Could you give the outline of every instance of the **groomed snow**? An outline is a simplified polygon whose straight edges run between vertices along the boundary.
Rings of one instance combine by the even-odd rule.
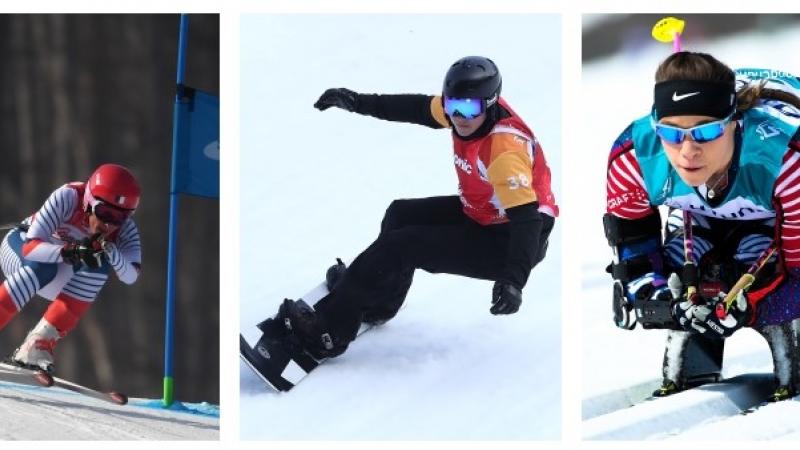
[[[138,406],[149,402],[142,399],[130,399],[129,404],[124,406],[114,405],[57,388],[47,388],[0,382],[0,415],[3,419],[3,424],[0,428],[0,441],[11,440],[52,440],[56,441],[77,440],[201,440],[214,441],[219,440],[219,417]]]

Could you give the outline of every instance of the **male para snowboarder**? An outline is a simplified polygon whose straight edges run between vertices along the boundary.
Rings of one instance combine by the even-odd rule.
[[[323,111],[333,107],[390,121],[413,123],[436,129],[452,128],[454,165],[459,181],[459,195],[393,201],[386,211],[378,238],[345,269],[340,264],[331,271],[330,293],[312,306],[302,301],[284,300],[276,316],[261,323],[263,338],[294,346],[318,359],[340,355],[355,337],[362,323],[382,323],[394,317],[404,301],[417,268],[432,273],[447,273],[494,281],[490,312],[497,315],[517,313],[522,301],[522,292],[532,268],[544,258],[558,208],[550,187],[551,177],[542,149],[532,131],[501,96],[501,75],[494,62],[486,57],[470,56],[458,60],[447,70],[441,96],[414,94],[392,95],[361,94],[345,88],[327,89],[313,106]]]

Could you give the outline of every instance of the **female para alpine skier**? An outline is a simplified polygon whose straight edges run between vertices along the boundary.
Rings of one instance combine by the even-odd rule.
[[[531,270],[545,255],[548,240],[558,209],[550,187],[550,172],[541,148],[531,130],[501,96],[501,76],[495,64],[489,58],[473,56],[457,60],[447,71],[441,96],[361,94],[342,88],[326,90],[314,106],[322,111],[334,107],[386,120],[418,124],[437,129],[452,128],[455,169],[458,177],[460,195],[393,201],[386,211],[378,238],[353,261],[329,293],[312,307],[301,301],[284,300],[275,319],[261,324],[266,334],[287,333],[316,359],[340,355],[355,338],[361,322],[380,323],[391,319],[402,305],[411,284],[415,268],[434,273],[447,273],[494,281],[490,312],[494,314],[514,314],[522,303],[522,292]]]
[[[800,315],[800,113],[800,99],[792,94],[800,85],[796,77],[761,77],[756,74],[738,74],[709,54],[678,51],[664,60],[656,71],[652,113],[633,122],[614,143],[607,165],[607,212],[604,218],[605,234],[615,253],[611,271],[615,280],[613,305],[617,327],[632,329],[638,321],[645,328],[670,328],[664,358],[662,387],[653,395],[662,396],[720,378],[724,339],[742,327],[754,327],[769,343],[774,363],[777,387],[770,399],[776,402],[797,394],[800,383],[800,353],[797,334]],[[721,300],[741,276],[758,271],[754,282],[747,292],[741,290],[726,303]],[[657,207],[664,205],[669,211],[662,238],[662,223]]]
[[[128,169],[114,164],[103,164],[95,170],[87,182],[72,182],[59,187],[48,198],[40,209],[7,234],[0,245],[0,264],[6,279],[0,286],[0,330],[37,294],[52,301],[41,319],[10,358],[11,362],[26,367],[54,372],[53,350],[57,342],[73,329],[81,317],[92,304],[105,283],[112,268],[122,283],[131,284],[137,280],[141,265],[141,250],[138,230],[131,216],[138,206],[141,194],[138,182]]]

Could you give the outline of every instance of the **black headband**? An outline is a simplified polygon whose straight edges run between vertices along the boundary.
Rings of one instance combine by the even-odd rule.
[[[723,119],[732,113],[735,107],[735,88],[733,83],[687,80],[671,80],[656,83],[654,90],[654,107],[657,120],[668,116],[685,115],[700,115]]]

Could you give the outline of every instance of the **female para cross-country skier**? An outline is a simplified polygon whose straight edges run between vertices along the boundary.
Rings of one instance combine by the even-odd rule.
[[[800,109],[799,80],[791,76],[763,77],[746,73],[738,74],[709,54],[682,51],[671,55],[656,70],[652,113],[633,121],[614,143],[607,165],[607,212],[603,219],[606,236],[615,253],[610,269],[614,279],[613,303],[616,325],[631,330],[638,321],[645,328],[670,328],[664,358],[662,387],[653,394],[659,397],[720,378],[724,339],[743,327],[752,327],[768,341],[774,363],[776,388],[769,400],[778,401],[797,395],[800,384],[800,351],[797,344],[800,313]],[[730,289],[748,271],[756,279],[746,292]],[[658,206],[669,210],[663,231]],[[722,301],[730,291],[729,302]]]

